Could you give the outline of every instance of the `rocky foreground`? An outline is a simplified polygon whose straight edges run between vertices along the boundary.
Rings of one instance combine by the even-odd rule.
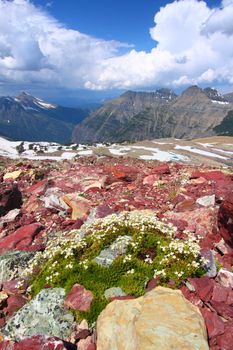
[[[200,349],[231,350],[233,341],[233,172],[231,168],[218,168],[124,158],[115,158],[104,156],[91,156],[58,162],[45,160],[41,161],[0,159],[0,319],[1,335],[0,349],[5,350],[61,350],[154,349]]]

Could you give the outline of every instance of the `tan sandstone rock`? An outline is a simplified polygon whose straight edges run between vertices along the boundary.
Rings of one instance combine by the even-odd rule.
[[[153,350],[157,349],[162,350],[208,350],[207,336],[204,321],[197,307],[193,305],[185,299],[180,291],[161,287],[157,287],[143,296],[133,300],[121,301],[114,301],[107,305],[100,315],[97,322],[97,350]]]

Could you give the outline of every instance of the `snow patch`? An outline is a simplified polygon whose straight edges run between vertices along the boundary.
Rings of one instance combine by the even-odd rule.
[[[195,153],[206,156],[210,157],[223,159],[226,160],[230,158],[224,157],[223,156],[210,152],[209,152],[195,148],[191,146],[183,146],[177,145],[176,144],[175,149],[179,150],[179,149],[188,151],[194,153]]]

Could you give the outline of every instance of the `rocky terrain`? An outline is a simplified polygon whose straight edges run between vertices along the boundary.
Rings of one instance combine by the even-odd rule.
[[[73,129],[76,124],[83,120],[88,113],[88,111],[80,108],[72,108],[64,107],[47,102],[23,92],[16,97],[10,97],[8,96],[0,97],[0,135],[15,140],[40,141],[50,141],[64,143],[70,142]]]
[[[99,143],[91,145],[73,144],[66,146],[57,143],[39,142],[24,142],[20,141],[16,142],[10,141],[0,137],[0,155],[14,159],[22,159],[43,160],[47,159],[52,160],[59,160],[70,159],[82,156],[102,156],[121,157],[125,158],[129,157],[146,160],[173,161],[178,161],[187,164],[207,164],[211,166],[233,166],[233,137],[217,137],[203,138],[189,141],[178,139],[164,139],[150,140],[135,143],[113,144]]]
[[[198,154],[195,148],[187,149],[188,145],[183,145],[183,157],[189,154],[190,162],[182,161],[178,158],[160,162],[154,158],[146,160],[120,154],[104,155],[97,152],[59,161],[48,159],[34,160],[16,157],[12,159],[1,156],[0,164],[0,350],[51,350],[156,349],[198,349],[231,350],[233,341],[233,173],[230,161],[232,146],[229,137],[222,148],[217,140],[196,140],[195,144],[207,151],[230,159],[213,158],[213,163],[207,165],[204,161],[208,155]],[[108,146],[116,150],[124,146]],[[161,147],[169,147],[168,140]],[[191,153],[195,159],[191,163]]]
[[[74,128],[72,140],[78,143],[111,142],[133,141],[133,142],[147,139],[164,138],[186,138],[190,139],[198,137],[203,137],[217,135],[232,135],[232,131],[227,124],[231,124],[232,118],[228,113],[233,110],[232,98],[232,94],[222,95],[215,90],[210,88],[202,89],[196,86],[192,86],[187,89],[179,96],[175,95],[172,91],[165,89],[161,89],[155,92],[137,92],[129,91],[114,100],[106,102],[103,106],[92,113]]]

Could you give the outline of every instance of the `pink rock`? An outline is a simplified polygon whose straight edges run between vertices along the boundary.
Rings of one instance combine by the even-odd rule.
[[[196,171],[198,172],[193,172],[191,175],[191,179],[199,178],[201,177],[206,179],[207,180],[217,181],[222,180],[229,180],[229,179],[224,173],[220,171],[216,171],[202,172]]]
[[[16,249],[16,247],[20,250],[24,250],[29,246],[30,246],[32,242],[34,237],[43,229],[43,226],[38,223],[33,223],[35,224],[32,224],[21,227],[13,233],[8,236],[4,237],[0,242],[0,253],[7,251]]]
[[[44,194],[48,186],[48,180],[46,179],[41,181],[40,181],[35,184],[31,186],[26,189],[25,190],[26,193],[37,195],[41,195]]]
[[[96,210],[96,217],[98,218],[102,218],[106,216],[114,213],[113,209],[111,208],[107,205],[99,205]]]
[[[3,318],[0,318],[0,328],[5,326],[6,322],[6,318],[5,317],[1,317]],[[0,348],[1,350],[1,345]]]
[[[28,302],[27,298],[26,298],[19,294],[15,295],[13,295],[8,298],[7,301],[7,306],[5,310],[5,312],[9,315],[7,316],[11,316],[23,306]]]
[[[82,286],[78,284],[75,284],[72,288],[71,290],[66,297],[64,304],[67,307],[75,310],[84,311],[89,311],[93,299],[93,295],[92,292],[87,290]]]
[[[176,211],[180,212],[184,212],[194,210],[196,208],[196,204],[194,200],[192,199],[185,199],[185,200],[177,204],[175,210],[176,208]]]
[[[222,286],[218,284],[217,283],[214,287],[213,291],[212,298],[211,300],[215,302],[224,302],[224,304],[227,300],[229,295],[229,293],[231,290],[232,289],[228,288]]]
[[[214,312],[212,312],[208,309],[206,307],[202,309],[201,308],[201,312],[203,317],[204,318],[208,333],[208,336],[211,340],[211,338],[215,337],[224,333],[224,323],[220,317]]]
[[[161,175],[166,174],[170,174],[171,172],[169,167],[167,163],[162,163],[152,169],[152,173]]]
[[[223,334],[218,337],[217,338],[217,343],[219,347],[220,350],[232,350],[233,338],[233,322],[228,322],[226,323],[225,324],[225,330],[224,334]]]
[[[77,349],[76,345],[66,342],[54,337],[50,337],[38,335],[28,338],[24,339],[14,345],[14,350],[68,350],[66,349],[73,350],[77,350]]]
[[[215,309],[218,314],[228,320],[233,320],[233,306],[225,304],[226,303],[214,301],[211,300],[211,304],[214,309]]]
[[[220,269],[220,271],[218,272],[216,280],[223,286],[225,287],[229,287],[233,289],[233,273],[225,269]]]
[[[215,284],[214,280],[204,276],[205,277],[197,278],[189,278],[188,280],[195,289],[196,292],[200,299],[206,302],[207,302],[211,299],[213,290]]]
[[[78,343],[78,350],[96,350],[96,346],[93,342],[92,336],[90,336],[85,339],[81,339]]]
[[[213,230],[217,225],[217,209],[207,208],[199,208],[194,210],[190,210],[187,216],[187,212],[180,212],[168,211],[164,213],[164,217],[172,221],[172,222],[181,220],[187,222],[186,230],[193,232],[197,235],[204,237],[208,234],[213,231]]]
[[[182,286],[181,289],[181,291],[186,299],[190,301],[192,304],[196,306],[201,307],[203,306],[203,303],[199,297],[194,293],[189,290],[186,286]]]
[[[152,279],[147,283],[145,291],[148,292],[155,288],[157,285],[157,279],[154,278]]]
[[[2,291],[10,295],[21,294],[25,292],[28,286],[28,283],[24,280],[19,278],[9,281],[3,282],[2,287]]]
[[[159,179],[158,175],[154,174],[146,176],[143,180],[143,185],[146,185],[153,186],[155,182]]]

